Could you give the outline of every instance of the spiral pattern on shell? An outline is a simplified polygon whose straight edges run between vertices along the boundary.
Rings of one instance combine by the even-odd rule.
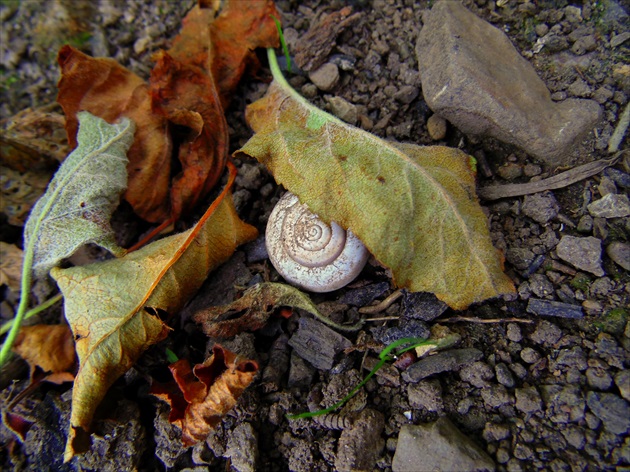
[[[270,260],[278,272],[289,282],[298,287],[315,292],[326,292],[335,290],[348,284],[359,274],[367,261],[369,253],[361,242],[350,230],[346,231],[336,223],[326,224],[310,211],[306,205],[300,203],[298,197],[288,192],[280,199],[270,216],[266,232],[266,243]]]

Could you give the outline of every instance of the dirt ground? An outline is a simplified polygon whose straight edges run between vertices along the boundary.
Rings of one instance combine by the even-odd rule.
[[[21,404],[37,424],[20,445],[3,426],[0,432],[0,459],[3,470],[248,470],[272,471],[391,470],[402,426],[427,424],[445,417],[489,457],[498,471],[541,470],[630,470],[630,388],[630,318],[630,279],[623,260],[630,234],[630,216],[592,216],[586,206],[608,193],[628,195],[630,161],[627,157],[605,172],[551,192],[482,202],[488,215],[494,244],[506,254],[506,272],[517,286],[517,295],[474,305],[462,313],[442,308],[435,298],[406,294],[378,315],[389,320],[368,322],[358,333],[343,333],[352,347],[336,356],[330,369],[316,369],[287,344],[307,315],[295,312],[290,319],[273,318],[264,329],[225,340],[208,340],[189,317],[197,308],[231,302],[240,288],[263,280],[282,281],[261,250],[263,237],[238,250],[231,260],[210,276],[198,294],[172,324],[176,329],[168,339],[152,347],[108,393],[92,452],[62,465],[71,393],[70,386],[45,386]],[[350,5],[358,15],[339,35],[325,60],[338,66],[340,82],[324,92],[306,74],[289,77],[293,87],[315,105],[354,121],[357,126],[385,139],[424,145],[441,144],[460,148],[481,162],[477,186],[528,182],[568,170],[540,162],[518,149],[492,139],[467,136],[449,124],[445,136],[436,141],[426,125],[432,112],[423,98],[415,49],[423,14],[434,2],[422,0],[278,0],[289,48],[294,48],[319,17]],[[0,118],[55,101],[57,74],[56,49],[69,40],[91,55],[112,57],[147,79],[153,51],[167,47],[194,1],[130,0],[124,2],[24,1],[1,1]],[[558,102],[568,97],[591,98],[600,103],[603,117],[575,154],[572,165],[608,158],[607,146],[630,95],[628,4],[612,0],[590,1],[465,0],[465,6],[506,33],[521,54],[528,59]],[[148,394],[149,379],[166,376],[165,348],[199,362],[215,341],[258,362],[262,373],[206,442],[189,449],[181,447],[178,432],[167,422],[167,405]],[[336,420],[288,420],[284,414],[306,411],[314,403],[326,408],[343,397],[371,370],[380,348],[403,333],[422,336],[437,328],[458,334],[462,340],[426,375],[411,368],[387,366],[368,382],[351,406],[364,420],[342,430],[334,428]],[[340,323],[357,320],[359,308],[382,300],[395,291],[390,273],[373,260],[350,287],[312,297]],[[239,170],[234,196],[239,215],[263,234],[269,214],[283,192],[264,167],[252,160],[236,159]],[[263,95],[268,85],[269,73],[264,68],[257,77],[246,77],[228,111],[232,151],[240,148],[252,134],[244,119],[244,107]],[[557,255],[558,242],[565,235],[596,239],[604,250],[592,261],[604,268],[600,274],[580,268]],[[121,237],[131,240],[149,227],[123,208],[116,216]],[[62,27],[64,10],[86,24],[89,35],[66,36]],[[5,213],[0,215],[2,241],[21,244],[21,228],[10,224]],[[2,286],[2,318],[12,317],[18,295]],[[3,404],[12,390],[26,384],[26,369],[18,364],[15,384],[2,392]],[[554,30],[554,44],[534,53],[537,41]],[[422,448],[405,443],[408,453],[424,461]],[[51,324],[61,319],[59,307],[43,316]],[[539,307],[559,306],[543,316]],[[413,316],[418,313],[437,313],[437,318]],[[547,220],[540,215],[551,208],[554,214]]]

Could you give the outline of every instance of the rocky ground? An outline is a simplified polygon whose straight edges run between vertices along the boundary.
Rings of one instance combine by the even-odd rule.
[[[313,356],[290,341],[301,330],[315,331],[306,316],[272,321],[265,329],[221,342],[231,350],[259,361],[263,373],[206,442],[189,450],[181,447],[177,432],[168,424],[166,405],[148,395],[148,375],[159,375],[166,346],[180,354],[202,355],[208,342],[188,318],[195,308],[232,301],[237,289],[264,279],[280,280],[264,254],[262,238],[237,252],[230,261],[212,275],[181,317],[183,328],[152,349],[107,395],[114,417],[97,423],[93,451],[67,464],[61,464],[71,393],[66,387],[43,387],[23,404],[37,422],[23,445],[16,444],[4,427],[0,433],[3,470],[258,470],[264,471],[367,470],[630,470],[630,324],[629,311],[630,161],[625,140],[615,144],[630,92],[628,7],[613,0],[579,2],[510,0],[463,2],[473,12],[505,33],[525,60],[515,58],[502,42],[486,41],[488,48],[452,57],[441,28],[462,11],[443,9],[441,16],[423,16],[435,2],[405,0],[277,1],[289,45],[303,71],[289,82],[311,102],[372,133],[389,140],[458,147],[478,159],[478,183],[495,245],[506,253],[506,271],[517,286],[517,295],[478,304],[461,313],[447,309],[432,296],[406,293],[377,316],[387,321],[371,321],[358,334],[344,334],[339,346],[351,347],[330,357],[330,366],[312,366]],[[113,57],[147,79],[153,51],[167,46],[193,2],[131,0],[124,2],[5,2],[0,3],[1,117],[54,101],[58,73],[54,58],[59,45],[69,41],[92,55]],[[380,346],[405,335],[426,336],[430,331],[457,333],[462,341],[449,349],[411,364],[383,367],[342,414],[319,420],[288,421],[283,415],[331,405],[348,393],[374,365]],[[352,286],[313,299],[340,321],[356,320],[359,308],[383,300],[395,290],[388,272],[372,261]],[[242,217],[261,230],[282,191],[259,163],[241,160],[234,199]],[[263,95],[267,83],[249,78],[229,109],[232,149],[238,149],[251,135],[243,116],[244,106]],[[616,157],[615,165],[574,183],[545,188],[546,178],[580,165]],[[336,19],[329,52],[305,33],[326,14],[340,11],[347,4],[354,10]],[[481,190],[494,184],[537,183],[534,192],[501,198]],[[434,90],[447,79],[472,86],[447,100]],[[2,241],[18,243],[20,230],[2,219]],[[2,317],[10,316],[17,295],[3,287]],[[502,108],[496,102],[519,87],[527,101],[514,100]],[[485,71],[500,63],[514,67],[493,71],[498,80],[489,87]],[[529,71],[531,65],[552,94],[548,100]],[[320,340],[339,339],[338,335],[321,330]],[[54,323],[61,315],[53,310],[46,319]]]

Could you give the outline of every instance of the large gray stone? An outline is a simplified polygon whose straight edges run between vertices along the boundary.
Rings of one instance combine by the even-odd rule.
[[[532,67],[518,52],[504,33],[472,13],[458,1],[439,1],[423,18],[425,23],[420,33],[416,48],[424,97],[430,108],[467,134],[493,137],[504,142],[518,146],[530,154],[550,164],[557,164],[586,133],[591,130],[601,115],[600,106],[594,100],[568,99],[558,103],[552,102],[548,89]]]
[[[435,422],[424,425],[403,425],[400,431],[392,466],[393,472],[443,471],[495,471],[495,465],[491,458],[476,444],[469,437],[465,435],[446,417],[442,417]]]

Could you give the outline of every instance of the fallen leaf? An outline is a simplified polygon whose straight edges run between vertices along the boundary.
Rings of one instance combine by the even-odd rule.
[[[428,147],[386,141],[342,121],[316,108],[295,92],[281,75],[273,50],[268,49],[274,79],[265,96],[247,107],[246,117],[255,134],[236,155],[247,154],[265,164],[277,182],[296,195],[324,220],[333,221],[353,231],[379,261],[392,270],[396,285],[414,291],[432,292],[452,308],[463,309],[472,303],[514,291],[513,283],[502,271],[502,256],[492,245],[487,221],[475,193],[475,175],[472,158],[459,150],[440,146]]]
[[[50,181],[54,174],[53,170],[33,170],[22,172],[4,166],[0,166],[0,213],[6,214],[8,223],[17,226],[24,226],[24,225],[33,206],[44,193]]]
[[[227,338],[244,331],[254,331],[263,327],[276,307],[288,307],[297,308],[307,311],[321,321],[335,328],[352,331],[358,329],[360,325],[350,326],[338,325],[320,313],[316,306],[307,295],[294,287],[285,284],[268,282],[257,284],[249,288],[243,293],[242,297],[227,305],[212,307],[199,311],[193,315],[193,321],[202,324],[202,328],[205,334],[212,337]]]
[[[20,292],[20,286],[22,274],[22,269],[23,251],[16,246],[0,240],[0,285],[7,285],[10,290],[16,294]]]
[[[152,72],[150,82],[153,110],[164,115],[171,123],[191,129],[188,135],[179,146],[178,155],[182,170],[173,180],[171,191],[171,214],[175,218],[191,208],[213,188],[223,171],[228,154],[228,128],[225,120],[224,111],[247,66],[258,62],[253,51],[256,47],[267,47],[278,44],[278,35],[273,21],[269,14],[278,14],[272,0],[249,2],[247,8],[242,8],[242,3],[227,0],[215,21],[216,9],[196,6],[184,17],[182,30],[167,53],[162,51],[155,56],[156,64]]]
[[[130,120],[124,119],[119,123],[111,125],[87,112],[79,112],[78,146],[66,159],[50,183],[46,192],[34,206],[24,229],[25,258],[32,258],[33,264],[32,269],[36,278],[43,279],[60,260],[69,256],[79,247],[87,243],[95,243],[115,254],[122,254],[122,249],[116,243],[113,231],[109,223],[111,215],[119,203],[119,199],[127,184],[126,153],[133,139],[134,125]]]
[[[254,360],[241,359],[233,353],[219,345],[214,345],[212,355],[204,363],[195,365],[191,370],[189,360],[182,359],[169,366],[175,381],[167,385],[156,384],[152,386],[151,393],[167,402],[171,407],[169,421],[182,429],[182,441],[185,446],[191,446],[204,440],[209,433],[236,404],[241,394],[253,380],[258,370],[258,365]]]
[[[225,3],[219,15],[211,26],[211,41],[213,46],[212,71],[221,98],[221,102],[225,110],[243,75],[248,68],[253,73],[259,68],[259,62],[254,50],[258,48],[278,47],[280,43],[277,28],[272,17],[281,18],[273,0],[261,0],[247,3],[247,7],[243,9],[243,2],[238,0],[232,0]]]
[[[29,364],[32,379],[34,379],[33,374],[36,368],[40,368],[46,376],[43,380],[55,383],[60,383],[74,380],[73,372],[76,364],[76,356],[73,335],[68,325],[45,325],[26,326],[21,328],[12,349]]]
[[[147,348],[165,337],[170,329],[156,315],[161,311],[174,315],[198,289],[210,271],[229,258],[237,246],[256,237],[257,230],[241,221],[236,214],[229,189],[234,180],[235,170],[232,170],[227,186],[218,199],[212,204],[198,223],[188,231],[156,241],[121,258],[69,269],[53,269],[50,274],[57,282],[64,296],[65,314],[74,334],[80,364],[73,390],[71,425],[64,457],[67,462],[79,451],[78,446],[87,435],[96,408],[113,382],[130,368]]]
[[[168,201],[172,146],[167,120],[162,115],[153,113],[148,85],[139,77],[110,58],[93,58],[66,44],[59,52],[58,60],[61,70],[61,78],[58,84],[59,90],[57,100],[62,107],[66,116],[66,129],[69,143],[72,149],[77,145],[77,113],[82,110],[88,111],[112,124],[124,116],[131,118],[136,125],[136,131],[132,145],[128,153],[129,162],[128,166],[129,184],[124,197],[132,206],[138,215],[150,222],[159,222],[167,219],[169,214]]]

